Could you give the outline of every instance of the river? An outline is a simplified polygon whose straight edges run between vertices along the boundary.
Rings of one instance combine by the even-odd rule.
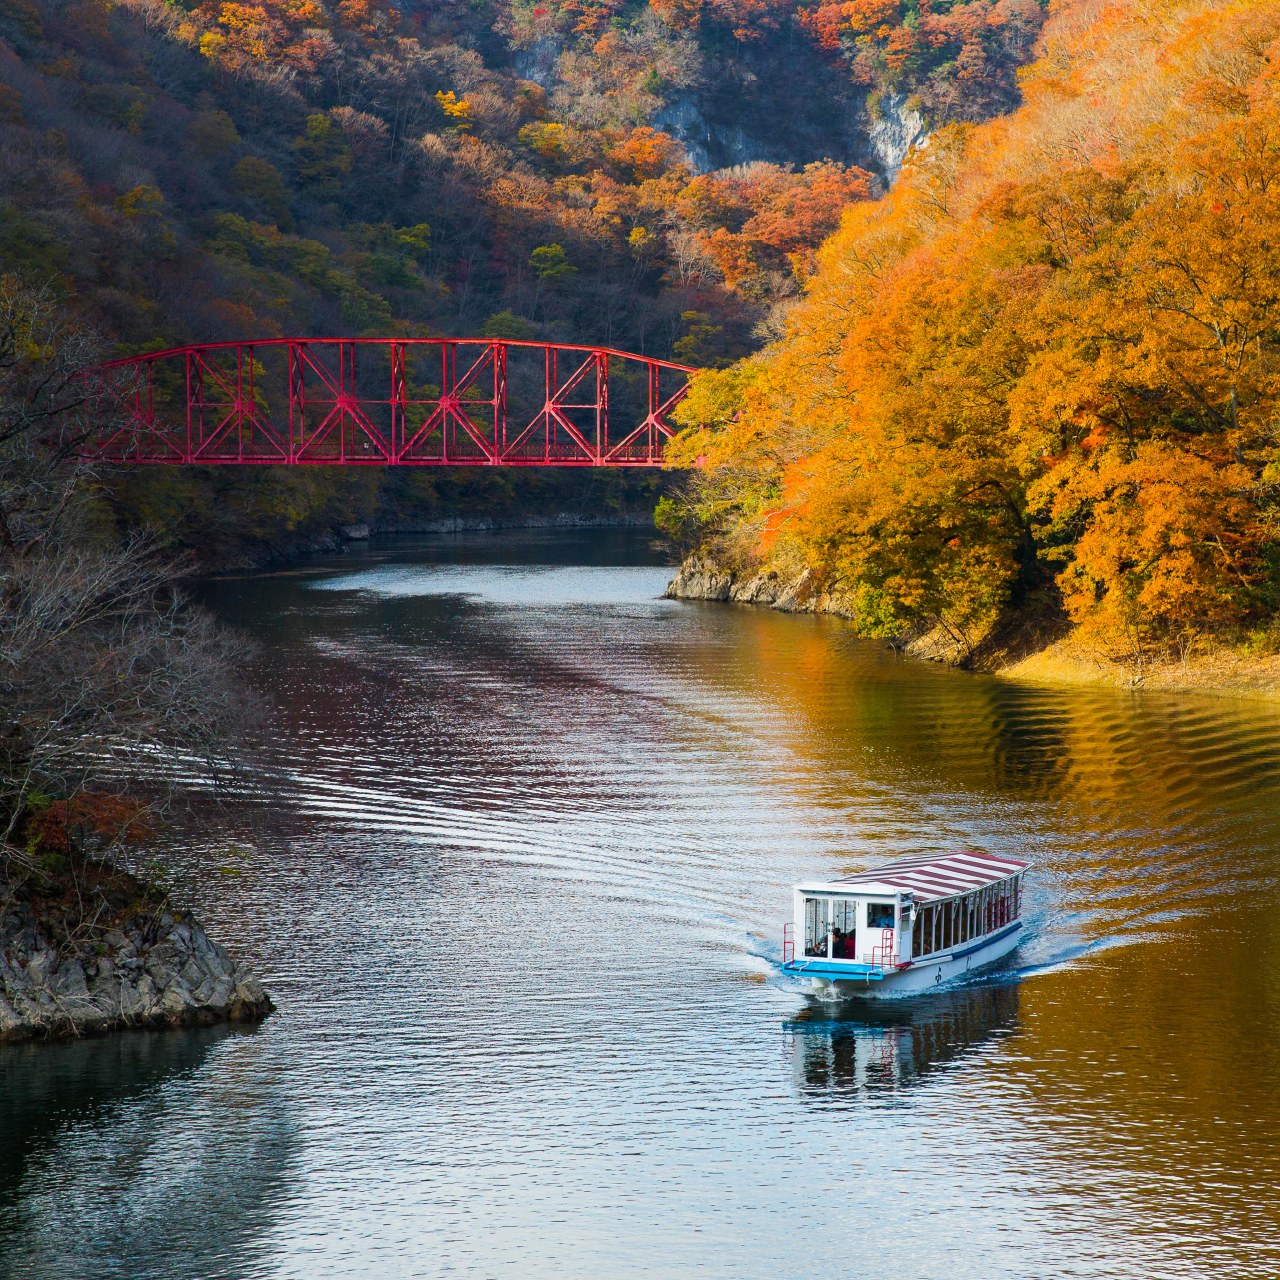
[[[299,1277],[905,1277],[1274,1277],[1280,1273],[1280,721],[1273,706],[1229,699],[1037,686],[954,672],[896,656],[835,620],[658,599],[671,572],[647,533],[596,531],[402,539],[287,570],[209,583],[207,602],[258,641],[252,676],[276,703],[278,787],[237,842],[211,836],[178,850],[178,874],[215,936],[253,960],[280,1009],[257,1031],[130,1033],[94,1041],[0,1047],[0,1276],[41,1280]],[[971,846],[1032,859],[1024,943],[998,972],[922,999],[821,1005],[790,989],[776,970],[791,884],[910,852]]]

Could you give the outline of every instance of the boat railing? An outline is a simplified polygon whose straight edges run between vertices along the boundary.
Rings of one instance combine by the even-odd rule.
[[[783,941],[782,945],[783,963],[785,964],[794,962],[795,956],[794,922],[786,922],[783,927]]]
[[[882,930],[882,940],[880,945],[872,948],[871,952],[864,954],[864,963],[883,969],[888,969],[896,966],[898,962],[895,934],[893,929]]]

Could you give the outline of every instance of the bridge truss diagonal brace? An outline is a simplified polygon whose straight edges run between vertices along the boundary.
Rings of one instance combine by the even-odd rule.
[[[567,434],[580,451],[583,459],[599,466],[607,449],[608,379],[608,354],[603,351],[590,351],[564,382],[559,379],[558,352],[548,347],[545,359],[544,406],[512,442],[504,442],[503,460],[526,463],[531,460],[519,451],[540,429],[543,433],[543,462],[550,463],[565,461],[556,456],[554,445],[557,426]],[[594,440],[589,440],[567,414],[570,409],[595,411]],[[593,370],[595,374],[595,399],[590,402],[571,403],[567,398]]]
[[[203,351],[195,348],[187,354],[188,461],[211,462],[293,461],[287,443],[257,410],[255,381],[256,367],[252,345],[236,348],[235,387],[229,382],[223,370],[207,359]],[[270,449],[267,456],[245,451],[245,426],[266,438]],[[226,402],[204,400],[206,375],[228,398]],[[226,411],[211,432],[205,430],[205,408]],[[214,451],[234,431],[236,438],[236,451],[234,457]]]
[[[666,419],[669,414],[687,395],[689,388],[687,382],[664,400],[660,401],[659,366],[651,365],[649,371],[649,410],[645,419],[611,449],[605,459],[606,463],[630,461],[624,453],[641,437],[645,437],[645,463],[660,463],[664,441],[673,438],[675,431]]]
[[[123,408],[129,418],[113,428],[106,437],[95,441],[95,451],[100,455],[111,455],[114,446],[123,445],[116,456],[139,462],[180,462],[189,460],[188,449],[180,437],[158,422],[154,407],[154,367],[151,361],[140,361],[130,367],[131,387],[125,393],[108,371],[90,370],[82,375],[86,405],[105,398]],[[158,437],[169,447],[166,453],[144,451],[144,437]]]
[[[288,354],[290,449],[292,460],[302,462],[388,463],[395,460],[393,445],[369,418],[360,403],[356,389],[356,367],[355,344],[338,341],[338,371],[336,381],[331,370],[312,351],[313,343],[289,343]],[[308,368],[331,397],[311,402],[322,408],[332,405],[308,439],[306,424]],[[347,455],[348,425],[352,436],[363,435],[374,448],[374,455]],[[338,452],[334,459],[318,452],[336,428],[338,433]]]
[[[449,427],[460,428],[481,451],[484,463],[494,465],[500,461],[506,428],[507,365],[505,344],[498,342],[487,344],[459,378],[457,371],[458,343],[446,341],[441,344],[441,394],[436,400],[413,400],[406,397],[404,343],[393,344],[392,363],[392,399],[393,421],[399,422],[400,442],[395,451],[395,461],[418,461],[421,456],[413,451],[421,448],[438,428],[440,432],[440,463],[474,460],[450,454]],[[407,423],[407,407],[414,404],[435,406],[420,427],[409,437]],[[492,372],[491,396],[487,399],[464,398],[476,385],[487,368]],[[470,409],[490,408],[491,422],[487,436],[472,417]]]

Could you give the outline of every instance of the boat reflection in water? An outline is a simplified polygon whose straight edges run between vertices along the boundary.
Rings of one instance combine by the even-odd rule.
[[[784,1024],[796,1088],[805,1099],[838,1103],[888,1100],[891,1095],[923,1083],[944,1069],[982,1050],[1018,1030],[1019,986],[1015,981],[964,987],[895,1002],[849,1000],[827,1008],[813,1004]]]

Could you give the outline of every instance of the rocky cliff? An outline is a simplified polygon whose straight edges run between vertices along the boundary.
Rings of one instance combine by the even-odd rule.
[[[171,910],[130,877],[98,871],[74,886],[27,879],[17,883],[0,881],[0,1041],[99,1033],[119,1028],[214,1024],[220,1021],[252,1022],[262,1019],[275,1008],[257,979],[206,934],[190,913]]]
[[[904,95],[886,91],[879,97],[869,131],[870,146],[883,171],[887,186],[893,186],[904,163],[911,151],[928,145],[928,136],[924,116],[918,108],[909,104],[910,100]]]

